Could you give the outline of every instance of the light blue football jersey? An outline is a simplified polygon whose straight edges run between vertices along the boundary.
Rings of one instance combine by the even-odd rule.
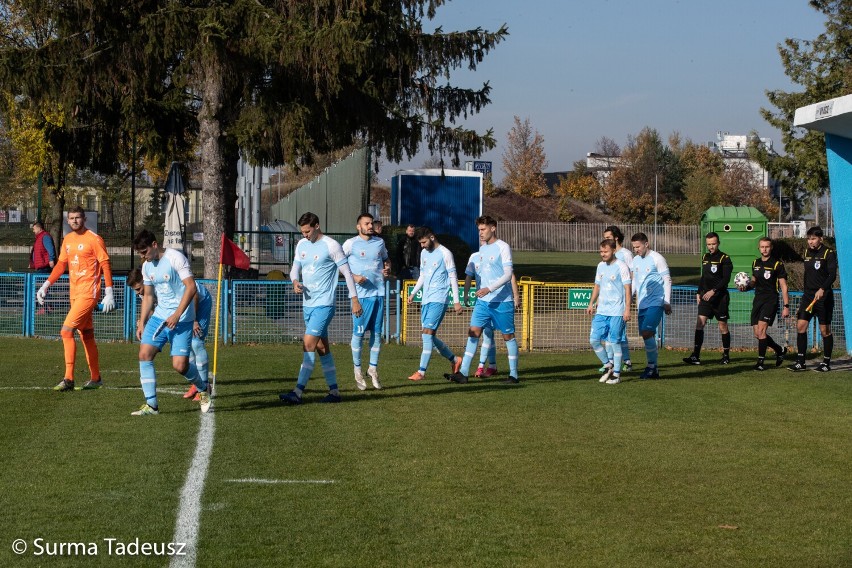
[[[154,316],[164,320],[171,316],[179,306],[186,288],[183,282],[185,278],[194,278],[187,259],[179,250],[168,248],[162,250],[161,258],[156,261],[147,261],[142,264],[143,285],[154,287],[157,303],[154,312]],[[195,321],[195,309],[194,302],[190,302],[184,313],[180,317],[179,321]]]
[[[352,273],[366,277],[367,281],[363,283],[355,283],[358,298],[384,296],[384,278],[382,274],[384,267],[384,263],[388,258],[387,252],[384,241],[380,237],[373,236],[367,239],[357,236],[345,241],[342,247]]]
[[[511,250],[508,244],[498,239],[494,243],[482,245],[477,253],[473,254],[473,262],[479,288],[489,288],[490,292],[478,300],[486,302],[513,302],[513,296],[511,284],[511,280],[507,281],[497,289],[492,289],[492,284],[503,277],[506,265],[511,269],[513,264]]]
[[[335,304],[335,297],[338,281],[338,269],[347,262],[341,246],[338,242],[324,235],[315,242],[303,238],[296,245],[295,256],[291,278],[298,280],[303,286],[303,307],[331,306]]]
[[[601,261],[596,268],[595,284],[600,288],[597,300],[597,314],[607,316],[622,316],[625,310],[626,299],[624,286],[631,283],[630,271],[626,264],[620,260],[616,259],[610,264]]]
[[[432,252],[422,248],[420,259],[421,278],[423,282],[422,288],[423,292],[422,299],[422,304],[431,303],[448,303],[448,291],[451,287],[451,279],[457,280],[457,273],[452,253],[442,245],[437,245]]]
[[[636,297],[637,309],[662,306],[670,301],[670,276],[669,269],[665,260],[660,254],[652,250],[644,256],[634,256],[632,265],[633,279],[633,287]]]
[[[615,252],[615,257],[623,262],[627,265],[628,269],[632,269],[632,265],[633,255],[626,247],[622,247],[622,248]]]

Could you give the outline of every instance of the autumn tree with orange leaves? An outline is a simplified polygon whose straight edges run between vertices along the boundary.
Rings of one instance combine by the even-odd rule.
[[[548,164],[543,145],[544,141],[543,136],[532,128],[529,118],[522,120],[515,115],[514,125],[507,135],[507,146],[502,158],[503,168],[506,174],[503,183],[505,189],[526,197],[545,197],[549,192],[543,174],[544,169]]]

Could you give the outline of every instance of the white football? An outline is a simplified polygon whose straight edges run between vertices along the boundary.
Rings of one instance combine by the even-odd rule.
[[[745,288],[749,283],[750,279],[749,275],[745,272],[738,272],[735,276],[734,281],[735,285],[739,288]]]

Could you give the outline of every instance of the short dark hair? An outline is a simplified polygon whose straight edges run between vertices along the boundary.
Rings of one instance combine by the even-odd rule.
[[[604,232],[610,232],[614,238],[617,244],[623,244],[624,235],[622,231],[617,226],[612,225],[605,227]]]
[[[137,267],[130,270],[127,275],[126,280],[126,285],[131,288],[136,285],[143,282],[143,276],[140,268]]]
[[[824,235],[823,231],[821,227],[817,225],[815,225],[807,230],[806,234],[808,237],[813,236],[814,236],[822,238]]]
[[[356,222],[356,223],[360,223],[361,218],[368,218],[372,220],[376,219],[368,212],[363,212],[357,217]]]
[[[146,229],[139,232],[136,236],[133,241],[133,246],[136,251],[140,251],[145,249],[151,246],[156,240],[155,234]]]
[[[44,228],[44,226],[42,222],[41,221],[37,221],[32,224],[32,228],[34,228],[38,227],[38,228],[43,230]]]
[[[641,232],[634,234],[631,238],[631,242],[639,242],[648,243],[648,238],[646,234]]]
[[[78,205],[69,209],[68,213],[77,213],[82,214],[85,219],[85,210],[82,206]]]
[[[416,228],[414,238],[418,240],[418,241],[422,239],[431,237],[435,235],[433,231],[430,227],[426,226]]]
[[[476,220],[476,225],[478,226],[483,224],[497,228],[497,221],[489,215],[481,215]]]
[[[603,240],[602,240],[599,246],[602,247],[606,247],[611,249],[614,250],[616,249],[616,243],[614,240],[610,239],[605,239]]]
[[[773,242],[771,238],[767,236],[766,236],[759,238],[759,242],[769,242],[771,246],[773,243]]]
[[[301,215],[297,223],[299,227],[307,225],[308,226],[315,227],[319,225],[319,217],[315,214],[311,212],[307,212]]]
[[[373,217],[373,221],[374,225],[382,226],[383,224],[380,218]]]
[[[718,243],[720,243],[720,239],[719,235],[715,232],[711,231],[705,235],[705,240],[707,239],[716,238]]]

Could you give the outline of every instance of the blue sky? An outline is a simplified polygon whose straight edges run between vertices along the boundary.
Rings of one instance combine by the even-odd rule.
[[[716,0],[709,2],[690,0],[596,0],[581,2],[574,0],[455,0],[439,9],[435,22],[448,31],[481,27],[494,31],[505,22],[511,35],[487,56],[474,74],[460,69],[450,79],[457,86],[477,87],[487,80],[492,85],[491,105],[462,124],[480,131],[493,127],[498,146],[479,159],[493,160],[496,180],[503,179],[501,162],[506,136],[516,115],[530,119],[532,126],[544,136],[549,171],[569,170],[573,162],[583,158],[603,135],[622,145],[646,126],[656,129],[665,140],[674,131],[700,144],[715,139],[717,130],[743,135],[753,130],[772,139],[780,152],[780,134],[761,119],[759,108],[770,106],[764,92],[771,89],[797,90],[784,73],[776,46],[787,38],[813,39],[824,30],[824,18],[803,0]],[[399,169],[420,168],[429,154],[421,153],[412,160],[397,165],[382,159],[379,177],[384,181]]]

